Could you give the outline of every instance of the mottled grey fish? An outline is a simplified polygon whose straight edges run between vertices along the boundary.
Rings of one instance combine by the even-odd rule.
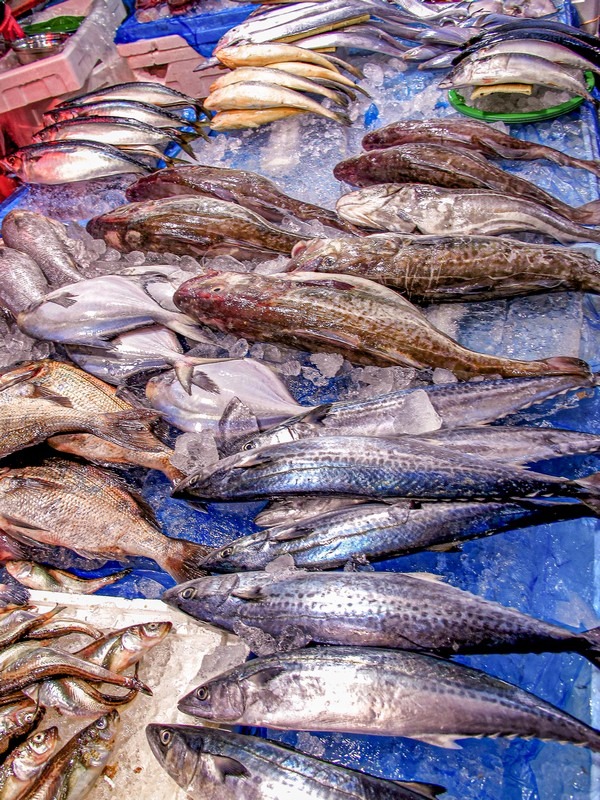
[[[372,229],[403,233],[419,232],[431,235],[488,235],[526,231],[543,234],[561,242],[600,242],[600,232],[574,223],[551,210],[526,198],[522,199],[488,189],[452,189],[420,184],[381,184],[355,191],[343,196],[337,203],[336,210],[341,217],[350,223]]]
[[[255,518],[255,523],[261,527],[270,527],[295,523],[300,519],[305,520],[312,517],[316,517],[334,510],[367,502],[362,499],[337,498],[286,498],[270,502],[268,506],[258,513]]]
[[[153,754],[174,781],[191,796],[217,800],[280,800],[284,797],[309,797],[315,800],[403,800],[433,800],[443,787],[426,784],[388,781],[323,761],[295,750],[256,736],[245,736],[228,731],[203,727],[155,723],[147,726],[146,732]]]
[[[32,258],[24,253],[8,247],[1,247],[0,252],[0,305],[15,317],[21,312],[40,302],[50,289],[42,270]]]
[[[168,589],[161,599],[199,620],[235,632],[247,641],[258,656],[311,643],[395,648],[425,651],[444,656],[491,652],[514,652],[575,651],[600,667],[600,628],[580,633],[539,620],[515,610],[446,584],[440,576],[426,573],[364,572],[306,572],[300,569],[278,572],[249,572],[231,576],[205,577]]]
[[[185,107],[202,108],[197,100],[159,82],[133,82],[121,83],[88,92],[69,99],[60,103],[58,107],[66,107],[112,99],[137,101],[161,107],[174,108]]]
[[[600,265],[597,260],[580,251],[554,246],[525,243],[491,236],[439,236],[377,234],[360,238],[316,239],[296,246],[285,269],[326,273],[332,272],[355,275],[381,283],[397,290],[413,302],[422,303],[481,301],[544,292],[579,291],[600,294]]]

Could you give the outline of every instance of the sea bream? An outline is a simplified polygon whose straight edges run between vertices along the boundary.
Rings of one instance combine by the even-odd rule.
[[[256,523],[263,525],[277,523],[273,527],[241,537],[209,553],[202,564],[207,571],[224,573],[263,569],[280,556],[291,558],[296,567],[313,570],[335,569],[349,564],[363,565],[371,561],[379,561],[428,549],[456,547],[462,542],[520,528],[589,516],[594,513],[584,505],[560,502],[549,504],[494,502],[464,502],[424,503],[417,509],[404,502],[382,503],[350,501],[346,498],[336,498],[341,507],[312,516],[313,498],[308,506],[290,502],[290,513],[274,504],[272,519],[268,508],[256,517]]]
[[[230,456],[191,475],[175,488],[176,496],[194,497],[207,501],[239,501],[291,496],[335,495],[347,497],[398,498],[425,500],[511,500],[543,496],[576,498],[596,509],[600,491],[596,476],[575,481],[543,474],[431,444],[417,437],[390,438],[359,436],[322,436],[264,447]]]
[[[205,577],[168,589],[161,599],[196,619],[236,633],[246,640],[259,656],[312,643],[394,648],[423,651],[443,656],[492,652],[516,652],[575,651],[600,667],[600,628],[582,633],[541,621],[518,611],[456,588],[444,582],[441,576],[425,573],[367,572],[309,572],[294,569],[280,572],[248,572],[235,575]]]
[[[285,267],[286,271],[303,271],[350,274],[376,281],[399,291],[412,302],[423,303],[481,301],[541,292],[578,291],[600,294],[600,265],[596,259],[582,252],[561,247],[533,244],[489,236],[435,236],[388,234],[374,234],[360,238],[316,239],[297,245],[292,252],[292,259]]]
[[[316,800],[421,800],[433,800],[443,787],[428,784],[385,780],[327,762],[293,749],[257,736],[245,736],[225,730],[202,727],[155,723],[147,726],[146,732],[153,754],[169,775],[188,795],[213,800],[280,800],[284,797],[294,800],[310,797]]]
[[[590,726],[516,686],[460,664],[418,653],[372,648],[342,647],[314,647],[252,660],[204,683],[180,700],[178,706],[181,711],[212,722],[284,729],[325,731],[408,737],[441,747],[456,748],[456,740],[474,736],[511,736],[552,740],[585,746],[594,751],[600,750],[600,733]]]
[[[346,194],[336,204],[337,214],[350,223],[370,229],[402,233],[420,233],[438,236],[471,235],[491,235],[524,231],[543,234],[562,243],[581,242],[600,242],[600,231],[580,225],[531,200],[518,198],[488,189],[452,189],[420,184],[378,184]]]
[[[303,349],[339,352],[353,360],[369,364],[444,367],[462,377],[479,374],[492,374],[510,377],[561,374],[588,374],[588,366],[577,359],[562,357],[527,362],[480,354],[463,347],[431,324],[422,312],[394,291],[365,279],[339,274],[328,275],[306,272],[266,275],[211,271],[203,276],[191,279],[180,286],[174,296],[174,302],[184,312],[210,326],[253,340],[279,342]]]

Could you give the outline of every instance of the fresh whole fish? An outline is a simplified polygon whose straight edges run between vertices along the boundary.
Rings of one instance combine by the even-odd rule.
[[[224,131],[246,129],[253,129],[269,123],[307,112],[296,108],[282,107],[257,110],[222,111],[216,113],[212,118],[210,124],[212,131]]]
[[[0,159],[0,166],[26,183],[49,185],[56,185],[130,173],[145,174],[151,171],[151,168],[120,150],[111,146],[91,141],[78,140],[45,142],[25,146],[13,154]]]
[[[446,584],[440,576],[426,573],[364,572],[311,572],[291,570],[283,573],[251,572],[230,576],[206,577],[168,589],[161,599],[197,619],[237,633],[248,640],[259,631],[271,638],[257,655],[312,643],[394,648],[425,651],[442,656],[487,652],[508,652],[575,651],[600,667],[600,629],[579,633],[534,618],[515,610]]]
[[[278,376],[266,365],[252,359],[238,359],[211,364],[195,369],[192,381],[191,394],[187,394],[172,371],[150,379],[146,387],[146,395],[152,407],[160,411],[166,420],[181,430],[192,432],[207,430],[218,432],[220,419],[233,399],[238,398],[252,411],[261,427],[268,427],[293,415],[307,409],[296,402]]]
[[[211,93],[204,103],[207,110],[221,111],[251,109],[267,109],[280,106],[287,108],[296,108],[303,111],[314,113],[344,125],[350,125],[351,121],[344,113],[327,109],[314,100],[299,92],[266,82],[251,81],[242,83],[236,83],[217,90]]]
[[[474,503],[424,503],[418,509],[399,502],[394,504],[368,503],[338,508],[315,517],[301,518],[304,510],[285,523],[240,538],[210,553],[202,564],[207,570],[221,573],[263,569],[280,556],[291,557],[296,567],[311,570],[335,569],[350,564],[360,564],[392,558],[428,549],[447,549],[470,539],[483,537],[515,529],[567,519],[577,519],[591,513],[584,505],[560,502],[554,504],[478,502]],[[267,524],[261,520],[258,516],[257,524]],[[340,503],[349,502],[342,497]]]
[[[352,276],[300,272],[272,276],[238,273],[213,273],[183,283],[174,295],[175,304],[187,314],[213,327],[252,339],[281,342],[296,347],[342,353],[351,359],[380,364],[399,364],[416,367],[427,365],[445,367],[462,376],[489,373],[511,377],[567,373],[587,375],[589,369],[580,360],[563,357],[543,361],[525,362],[478,354],[463,347],[433,326],[421,312],[398,294],[378,284]]]
[[[376,234],[360,238],[316,239],[296,246],[292,252],[292,260],[286,266],[286,271],[297,270],[324,273],[332,272],[355,275],[375,281],[395,289],[412,302],[421,303],[480,301],[551,291],[582,291],[596,294],[600,292],[600,266],[597,260],[584,253],[562,247],[526,243],[490,236],[439,236]]]
[[[91,103],[114,99],[118,100],[142,102],[151,105],[168,108],[191,107],[200,112],[201,107],[197,100],[161,83],[155,82],[135,82],[123,83],[95,90],[60,103],[58,107],[67,107],[84,103]]]
[[[577,498],[595,507],[598,491],[594,477],[577,481],[531,472],[520,467],[449,450],[413,437],[390,438],[358,436],[323,436],[264,447],[251,452],[231,456],[186,478],[175,490],[176,497],[189,496],[208,501],[240,501],[299,495],[334,495],[350,497],[402,498],[428,500],[514,499],[545,496]]]
[[[442,788],[425,784],[388,781],[323,761],[290,748],[256,736],[245,736],[225,730],[195,726],[152,724],[146,727],[148,741],[155,757],[175,782],[191,796],[224,800],[279,800],[283,797],[300,797],[327,798],[331,800],[365,800],[376,797],[382,800],[432,800]]]
[[[137,697],[138,693],[134,688],[123,694],[108,694],[99,690],[90,683],[78,678],[58,678],[34,684],[23,690],[26,695],[44,707],[54,709],[63,716],[70,717],[95,717],[129,703]]]
[[[94,141],[129,150],[137,150],[136,146],[147,145],[163,148],[174,141],[186,152],[194,158],[194,153],[188,143],[198,137],[196,133],[186,133],[173,128],[159,128],[131,119],[107,116],[67,119],[45,128],[32,136],[34,142],[45,142],[79,140]],[[160,152],[159,157],[165,157]]]
[[[513,137],[485,123],[463,117],[428,120],[407,120],[395,122],[367,134],[362,141],[363,148],[368,151],[401,145],[414,142],[424,142],[449,146],[456,145],[482,154],[487,157],[524,160],[545,159],[558,165],[583,169],[600,176],[600,162],[578,159],[554,148]]]
[[[485,57],[465,59],[445,78],[439,84],[439,89],[459,88],[467,86],[486,86],[510,83],[522,83],[541,86],[565,91],[574,96],[580,96],[595,102],[587,87],[581,71],[562,66],[533,55],[517,53],[505,53]]]
[[[27,632],[27,640],[45,641],[76,633],[86,636],[92,639],[97,639],[101,637],[102,633],[90,624],[79,620],[74,620],[56,616],[47,621],[41,620],[32,628]]]
[[[58,606],[41,615],[36,615],[25,609],[19,609],[3,617],[0,621],[0,647],[6,647],[26,637],[35,628],[43,624],[54,617],[64,609]]]
[[[26,741],[14,748],[0,767],[0,800],[20,800],[38,776],[54,753],[59,743],[58,727],[52,727],[45,730],[36,732],[30,735]]]
[[[29,588],[39,590],[86,594],[93,594],[103,587],[111,585],[128,575],[131,570],[125,570],[102,577],[96,578],[83,578],[62,570],[48,568],[33,562],[23,561],[10,561],[5,564],[6,571],[18,581]]]
[[[465,666],[418,653],[355,647],[316,647],[253,660],[231,670],[198,687],[179,702],[180,711],[215,722],[287,729],[330,731],[408,737],[441,747],[456,748],[455,740],[473,736],[516,736],[549,739],[586,746],[592,750],[600,750],[600,734],[591,727],[544,701],[512,685]]]
[[[477,58],[486,57],[499,54],[509,54],[513,53],[528,54],[562,65],[585,71],[589,70],[597,73],[599,69],[598,65],[580,55],[569,48],[554,42],[537,40],[530,38],[508,38],[488,45],[476,48]],[[465,52],[468,56],[474,48],[466,48]],[[453,63],[460,63],[461,59]]]
[[[124,252],[141,249],[192,255],[238,255],[243,258],[270,257],[278,253],[290,254],[295,244],[301,241],[301,237],[272,225],[255,213],[234,203],[209,197],[186,195],[170,197],[125,205],[90,220],[87,226],[88,232],[96,238],[104,238],[109,245]]]
[[[153,559],[178,580],[187,580],[198,575],[198,563],[206,554],[206,548],[183,540],[173,539],[162,534],[148,509],[139,500],[123,489],[120,481],[111,473],[89,466],[56,458],[39,466],[4,471],[0,478],[0,525],[11,535],[26,542],[31,540],[47,545],[69,548],[82,555],[110,559],[140,556]]]
[[[255,516],[255,523],[261,527],[271,527],[295,523],[300,520],[304,521],[312,517],[316,517],[341,508],[345,508],[367,502],[363,499],[335,498],[337,497],[323,498],[287,498],[280,500],[273,500],[261,511]],[[240,541],[247,537],[241,537]],[[214,553],[220,552],[216,549]],[[208,556],[209,561],[212,556]]]
[[[286,71],[271,67],[248,67],[246,68],[239,68],[218,78],[209,88],[209,92],[212,93],[222,88],[237,83],[257,82],[275,85],[301,92],[306,92],[326,97],[337,105],[346,106],[350,103],[346,96],[314,81],[307,79]]]
[[[273,65],[277,70],[289,72],[314,81],[321,82],[325,85],[333,84],[333,87],[339,90],[349,89],[348,96],[354,100],[353,93],[358,92],[365,96],[370,97],[369,93],[361,86],[340,73],[334,73],[329,69],[319,65],[305,62],[295,61],[282,61]]]
[[[207,122],[190,122],[172,111],[142,102],[125,100],[110,99],[101,101],[57,108],[44,113],[44,120],[48,125],[70,119],[89,117],[115,117],[135,120],[159,128],[176,129],[182,127],[190,127],[199,133]]]
[[[387,55],[393,57],[400,57],[409,49],[407,45],[402,44],[392,37],[374,27],[366,25],[355,25],[341,30],[315,35],[302,39],[302,46],[311,49],[325,49],[342,47],[349,48]]]
[[[134,280],[118,275],[107,275],[80,281],[60,288],[47,295],[41,303],[18,315],[17,324],[22,331],[35,338],[68,344],[89,346],[111,350],[110,339],[129,330],[160,324],[192,339],[202,341],[204,337],[199,328],[185,315],[164,309]]]
[[[491,235],[524,231],[544,234],[560,242],[600,242],[600,232],[579,225],[528,199],[523,199],[486,189],[453,189],[417,184],[381,184],[352,192],[340,198],[336,206],[337,214],[350,223],[368,228],[403,233],[419,232],[439,236],[462,235]]]
[[[11,744],[12,740],[24,738],[30,732],[41,718],[44,712],[35,703],[28,698],[23,697],[23,699],[12,703],[0,706],[0,756],[8,750]]]
[[[236,203],[260,215],[268,221],[277,224],[281,223],[287,215],[304,221],[319,220],[323,225],[354,233],[354,228],[343,222],[334,212],[288,196],[279,190],[275,184],[257,173],[202,165],[192,165],[161,170],[136,182],[129,187],[126,194],[129,201],[142,201],[183,194],[196,194]]]
[[[271,66],[280,62],[302,62],[314,64],[339,73],[340,67],[360,78],[363,74],[350,64],[342,61],[328,54],[317,53],[302,47],[291,44],[279,43],[267,43],[269,44],[243,45],[232,47],[221,47],[216,50],[215,55],[220,62],[231,69],[244,66]]]
[[[376,184],[388,184],[419,183],[457,189],[468,189],[487,188],[509,195],[530,200],[546,206],[567,219],[583,224],[599,224],[598,202],[574,208],[560,201],[530,182],[513,175],[489,163],[478,153],[467,152],[461,147],[453,147],[417,142],[371,151],[338,163],[334,169],[334,176],[339,180],[361,187]]]
[[[112,754],[120,720],[117,711],[112,711],[93,722],[77,734],[49,761],[22,800],[51,800],[61,798],[65,800],[81,800],[86,797],[91,787],[100,776]]]
[[[26,544],[0,530],[0,564],[10,560],[32,560],[61,568],[68,564],[70,567],[89,570],[101,568],[105,565],[107,559],[85,559],[75,555],[72,551],[62,548],[46,546],[28,541]],[[12,583],[5,586],[0,595],[0,615],[3,611],[2,606],[4,599],[11,600],[12,593],[19,590],[27,594],[19,605],[26,603],[29,598],[27,589],[19,584]]]
[[[22,311],[26,310],[32,305],[39,303],[50,290],[49,286],[41,269],[33,259],[24,253],[8,247],[1,247],[0,252],[0,306],[8,311],[15,317]]]
[[[49,283],[54,287],[78,281],[82,279],[74,254],[75,242],[68,237],[64,225],[57,221],[34,212],[15,208],[5,216],[1,228],[2,238],[7,246],[25,253],[39,265]],[[32,296],[32,302],[36,296]]]

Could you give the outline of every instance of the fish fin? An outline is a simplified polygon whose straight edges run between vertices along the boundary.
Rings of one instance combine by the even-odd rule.
[[[391,781],[402,787],[407,788],[420,796],[429,800],[436,800],[437,796],[447,791],[446,787],[437,784],[420,782]]]
[[[219,448],[223,455],[229,455],[238,451],[240,447],[247,437],[258,435],[259,428],[257,419],[253,412],[235,395],[227,405],[221,416],[218,424],[219,436]]]
[[[555,374],[571,374],[589,378],[591,374],[589,365],[583,360],[571,357],[563,356],[551,357],[553,358],[544,359],[537,363],[542,363],[551,368]]]
[[[462,737],[458,734],[429,734],[415,735],[411,734],[410,738],[421,742],[446,749],[453,749],[455,750],[462,749],[461,745],[457,744],[456,739]]]
[[[310,286],[321,287],[339,290],[340,291],[348,291],[355,290],[356,286],[353,284],[342,280],[324,277],[322,280],[318,279],[310,279],[299,281],[304,286]]]
[[[42,386],[34,386],[33,389],[32,397],[36,398],[43,399],[65,408],[73,408],[73,403],[67,397],[61,396],[50,390]]]
[[[399,573],[422,580],[436,583],[439,582],[443,582],[447,579],[443,576],[432,573],[426,572],[412,572],[408,573]]]
[[[449,542],[443,544],[435,545],[425,548],[429,551],[445,553],[455,553],[462,552],[462,543],[454,542]]]
[[[298,336],[305,336],[309,338],[314,342],[319,342],[331,345],[337,345],[344,349],[355,349],[359,347],[360,343],[358,337],[347,334],[336,333],[310,330],[311,329],[297,329],[292,332]]]
[[[575,216],[577,221],[581,224],[588,225],[600,225],[600,200],[596,200],[577,207]]]
[[[133,409],[99,415],[90,426],[90,432],[102,438],[129,449],[145,451],[156,449],[156,442],[149,430],[149,424],[156,421],[161,417],[160,413],[146,409]]]
[[[277,640],[271,635],[257,627],[250,626],[238,620],[232,624],[232,631],[241,638],[248,646],[253,654],[259,656],[266,656],[271,655],[277,652]]]
[[[285,673],[287,669],[283,666],[272,666],[264,668],[248,677],[247,680],[251,682],[259,688],[263,688],[267,686],[270,681]]]
[[[32,476],[14,476],[11,479],[8,491],[23,489],[44,490],[63,490],[64,486],[60,483],[49,479]],[[38,529],[37,526],[30,526],[34,529]]]
[[[216,770],[219,774],[223,784],[228,776],[239,778],[243,778],[250,777],[250,774],[246,768],[238,761],[231,757],[211,755],[211,760]]]
[[[46,302],[57,304],[65,308],[69,308],[77,302],[77,296],[69,292],[65,292],[61,294],[54,297],[46,298]]]
[[[320,423],[324,421],[328,415],[332,407],[333,403],[325,403],[311,409],[306,413],[297,415],[296,420],[309,423]]]
[[[577,638],[582,644],[581,654],[596,666],[600,666],[600,626],[582,632]]]
[[[201,566],[211,549],[207,547],[191,542],[180,540],[176,540],[179,551],[177,557],[170,556],[161,564],[178,583],[183,583],[201,577],[205,576],[209,573]]]
[[[580,500],[597,515],[600,516],[600,472],[597,472],[587,477],[573,482],[584,489],[587,494],[580,496]]]
[[[179,382],[187,394],[191,396],[192,385],[192,381],[194,373],[194,366],[180,359],[174,366],[175,373]]]
[[[229,591],[230,595],[242,599],[252,601],[259,601],[265,597],[265,594],[261,586],[240,586],[239,583]]]
[[[269,540],[281,542],[290,541],[305,537],[310,531],[309,527],[299,526],[292,528],[287,526],[278,531],[276,526],[269,529]]]
[[[191,379],[191,384],[196,386],[212,394],[221,394],[220,390],[217,384],[203,372],[194,370]]]
[[[199,327],[183,314],[179,313],[173,313],[164,320],[164,324],[175,332],[196,342],[207,344],[214,344],[206,336]]]

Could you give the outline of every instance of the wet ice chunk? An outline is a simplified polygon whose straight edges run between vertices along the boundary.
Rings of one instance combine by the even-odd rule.
[[[337,375],[343,364],[344,358],[339,354],[317,353],[310,356],[310,360],[325,378],[331,378]]]
[[[207,430],[200,433],[185,433],[179,436],[175,444],[175,453],[171,460],[173,465],[187,475],[197,471],[218,461],[219,457],[214,436]]]

